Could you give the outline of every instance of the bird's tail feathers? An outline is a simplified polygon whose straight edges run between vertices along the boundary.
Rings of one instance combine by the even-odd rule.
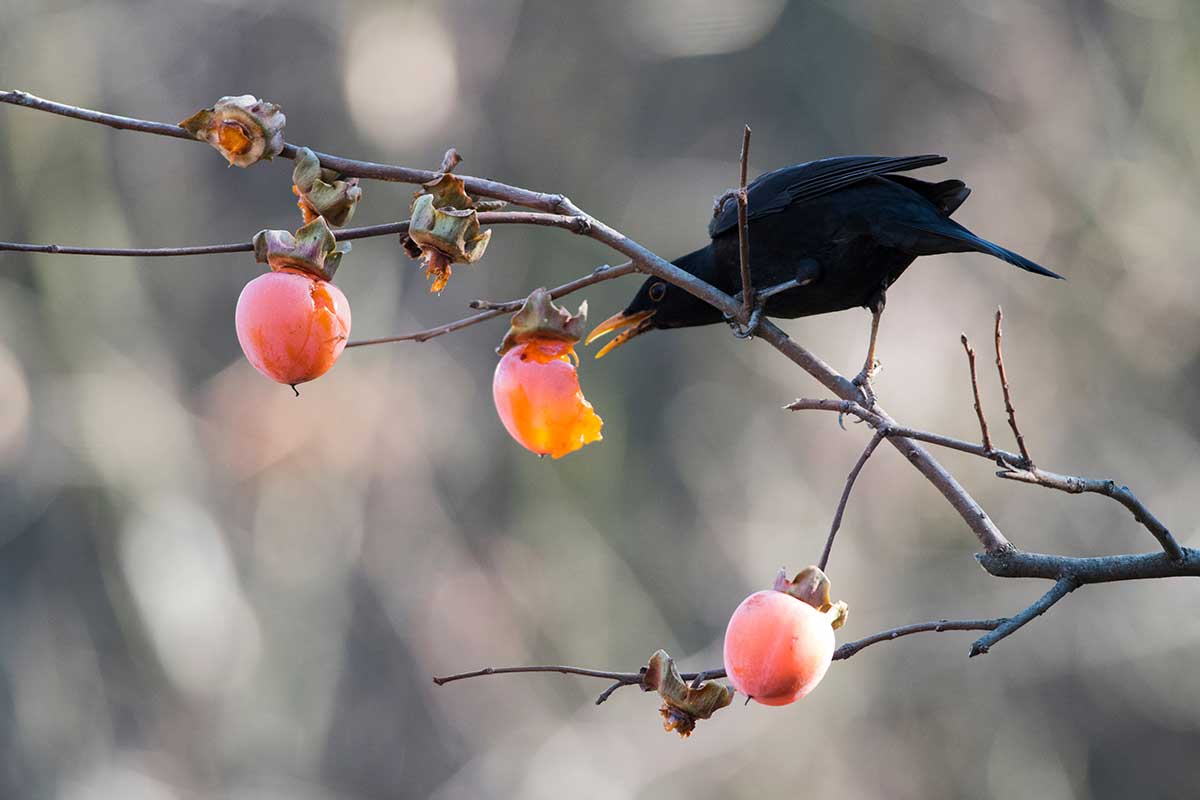
[[[1021,255],[980,237],[950,220],[946,220],[946,225],[933,228],[909,225],[903,226],[910,229],[910,233],[916,235],[918,249],[929,251],[918,254],[927,255],[952,252],[978,252],[991,255],[1017,267],[1035,274],[1062,280],[1063,276],[1045,268]]]

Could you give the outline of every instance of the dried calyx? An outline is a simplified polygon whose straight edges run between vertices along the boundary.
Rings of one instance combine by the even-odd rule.
[[[848,613],[848,605],[843,601],[830,602],[831,581],[818,566],[808,566],[795,575],[790,581],[782,568],[775,581],[773,589],[785,593],[806,603],[827,616],[833,629],[839,629],[845,623]]]
[[[644,671],[640,685],[643,691],[658,691],[664,702],[659,711],[664,719],[664,730],[678,732],[681,737],[688,737],[694,729],[697,720],[708,719],[717,711],[731,704],[734,692],[722,684],[706,681],[696,688],[689,686],[682,678],[673,660],[666,651],[660,649],[654,653]]]
[[[420,260],[428,278],[433,280],[430,291],[436,293],[444,289],[451,275],[451,265],[455,263],[472,263],[481,258],[491,237],[491,230],[480,230],[477,214],[480,205],[466,193],[464,182],[449,171],[461,160],[455,151],[449,151],[443,163],[443,170],[438,177],[422,186],[422,190],[416,193],[411,206],[409,229],[402,237],[402,242],[409,255]]]
[[[270,160],[281,153],[284,145],[283,132],[286,119],[279,106],[251,95],[221,97],[212,107],[200,110],[178,124],[199,140],[207,142],[221,153],[231,165],[246,167],[265,159]]]
[[[362,196],[358,178],[347,178],[332,170],[322,168],[319,159],[313,151],[305,146],[297,149],[293,174],[293,193],[299,198],[297,204],[307,224],[323,216],[331,226],[340,227],[349,223]]]
[[[554,304],[550,293],[547,289],[540,287],[530,294],[522,306],[511,318],[510,327],[496,351],[498,355],[503,355],[518,345],[535,339],[566,342],[573,345],[582,338],[586,324],[587,306],[586,300],[581,304],[577,313],[573,315],[565,309]]]
[[[255,235],[253,243],[256,260],[261,263],[267,263],[273,271],[288,269],[299,270],[324,280],[332,280],[343,255],[351,249],[350,243],[337,243],[331,230],[323,217],[319,217],[312,222],[298,229],[295,233],[281,230],[264,230]]]

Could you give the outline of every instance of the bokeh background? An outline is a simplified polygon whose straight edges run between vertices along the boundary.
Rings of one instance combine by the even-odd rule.
[[[580,371],[587,394],[606,421],[604,442],[558,461],[534,459],[503,433],[489,395],[501,322],[432,341],[349,351],[328,376],[293,393],[260,377],[241,357],[231,322],[240,287],[262,269],[247,255],[145,261],[2,253],[0,257],[0,796],[7,798],[740,798],[776,792],[818,797],[1193,797],[1200,778],[1200,596],[1190,580],[1087,587],[983,658],[966,659],[972,634],[929,634],[877,646],[833,667],[817,693],[787,709],[734,705],[684,741],[661,731],[654,698],[626,688],[597,709],[601,681],[551,675],[488,678],[437,688],[429,677],[493,664],[553,663],[633,670],[663,646],[688,669],[717,665],[728,613],[777,571],[816,561],[845,477],[869,433],[824,414],[787,414],[781,404],[823,390],[765,344],[735,341],[723,327],[651,335]],[[0,0],[0,85],[111,112],[173,122],[224,94],[255,93],[285,107],[289,141],[351,156],[432,168],[451,144],[467,157],[462,171],[570,195],[577,203],[670,258],[702,245],[712,198],[735,181],[742,123],[753,125],[753,172],[840,153],[946,153],[952,161],[920,177],[963,177],[976,191],[956,218],[1070,278],[1054,284],[975,254],[922,259],[890,293],[882,340],[881,401],[903,422],[973,439],[977,435],[959,332],[971,335],[989,364],[991,313],[1004,304],[1009,372],[1033,455],[1045,468],[1127,481],[1186,544],[1197,543],[1200,254],[1200,7],[1185,0],[939,2],[728,0],[469,3],[214,1],[183,3]],[[297,226],[287,162],[231,171],[211,149],[0,106],[0,240],[145,247],[247,240],[257,229]],[[922,619],[1011,615],[1048,587],[987,577],[972,559],[977,543],[937,493],[888,447],[864,471],[830,566],[836,592],[853,610],[842,641]],[[359,338],[404,332],[462,316],[472,298],[510,299],[618,257],[562,231],[501,228],[481,264],[460,269],[439,298],[391,238],[356,242],[340,273]],[[1115,503],[997,481],[988,463],[947,452],[941,456],[1020,547],[1077,555],[1152,550],[1154,541]],[[852,311],[784,324],[797,339],[849,375],[859,368],[869,317]],[[402,219],[411,187],[370,183],[354,224]],[[633,277],[585,293],[596,320],[620,308],[638,285]],[[995,375],[983,370],[985,401],[998,440],[1009,443]]]

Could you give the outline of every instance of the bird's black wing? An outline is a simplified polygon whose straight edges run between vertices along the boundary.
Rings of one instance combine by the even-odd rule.
[[[759,176],[747,188],[747,219],[751,220],[782,211],[790,205],[819,197],[870,177],[944,163],[948,159],[939,155],[919,155],[902,157],[860,156],[833,157],[782,168]],[[737,203],[728,200],[709,224],[709,233],[712,238],[737,227]]]

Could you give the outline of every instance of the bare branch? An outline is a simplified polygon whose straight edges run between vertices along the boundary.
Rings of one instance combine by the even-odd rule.
[[[408,334],[349,342],[346,347],[351,348],[408,341],[422,342],[469,327],[519,309],[524,300],[515,300],[504,303],[488,303],[484,301],[475,301],[470,305],[487,309],[476,314],[448,323]],[[591,285],[623,276],[637,271],[631,261],[616,267],[604,266],[598,268],[588,275],[554,288],[550,293],[552,298],[556,299]]]
[[[254,251],[252,242],[242,242],[210,245],[154,248],[111,248],[70,246],[51,244],[0,242],[0,251],[28,252],[67,255],[136,257],[170,257],[223,254]],[[511,224],[559,227],[583,234],[586,224],[580,217],[548,214],[533,212],[481,212],[478,216],[481,224]],[[404,233],[408,230],[409,220],[343,229],[335,233],[339,242]]]
[[[1177,560],[1183,557],[1183,550],[1170,532],[1141,502],[1127,486],[1119,485],[1113,480],[1090,479],[1050,472],[1033,467],[1026,469],[1008,467],[996,473],[1000,478],[1042,486],[1073,494],[1095,493],[1110,497],[1128,509],[1137,521],[1151,533],[1170,557]]]
[[[535,666],[493,667],[441,677],[433,677],[433,682],[439,686],[449,683],[471,678],[502,674],[537,673],[552,673],[569,674],[614,680],[627,684],[641,682],[641,672],[615,672],[568,666],[560,665],[541,665]]]
[[[736,197],[738,213],[739,248],[740,268],[743,300],[741,309],[743,322],[750,325],[750,317],[754,304],[754,292],[751,280],[750,267],[749,240],[747,213],[748,200],[747,189],[748,157],[751,133],[751,128],[746,124],[744,127],[740,160],[740,182]]]
[[[1010,426],[1016,438],[1024,463],[1029,465],[1033,464],[1021,432],[1016,421],[1014,407],[1012,403],[1010,389],[1006,373],[1002,352],[1001,342],[1002,338],[1002,309],[998,307],[995,318],[995,337],[996,363],[1001,383],[1005,406]]]
[[[601,704],[617,690],[625,686],[641,685],[645,670],[634,672],[620,672],[560,665],[540,665],[533,666],[493,667],[441,677],[434,677],[433,682],[439,686],[461,680],[495,675],[539,673],[557,673],[604,679],[614,681],[596,698],[595,705]],[[845,660],[871,645],[922,632],[934,632],[980,630],[993,630],[1010,621],[1005,618],[976,620],[949,620],[945,619],[907,625],[883,631],[842,645],[835,650],[831,660]],[[705,681],[727,678],[726,670],[722,667],[688,673],[682,673],[681,678],[696,688]]]
[[[867,423],[887,437],[896,437],[923,442],[967,453],[991,460],[998,459],[1005,467],[996,473],[1000,478],[1042,486],[1073,494],[1096,493],[1112,498],[1132,512],[1135,519],[1149,531],[1173,560],[1183,558],[1183,550],[1165,525],[1158,520],[1127,486],[1120,485],[1110,479],[1093,479],[1055,473],[1033,467],[1022,468],[1015,465],[1023,463],[1023,457],[1016,453],[988,448],[974,443],[917,429],[890,424],[878,414],[853,401],[800,398],[784,407],[790,410],[820,410],[852,415]]]
[[[46,100],[22,91],[0,92],[0,103],[7,103],[122,130],[128,130],[197,142],[190,133],[177,125],[115,115]],[[494,181],[461,175],[468,193],[504,200],[515,204],[553,213],[573,214],[578,209],[563,195],[531,191]],[[322,166],[347,176],[416,184],[425,183],[437,178],[440,173],[372,162],[362,161],[316,152]],[[298,147],[291,144],[285,144],[280,155],[287,159],[295,159]]]
[[[987,422],[982,407],[977,375],[975,352],[971,346],[965,333],[961,333],[961,342],[967,355],[974,401],[974,406],[981,429],[982,443],[985,450],[990,453],[993,449]]]
[[[1010,578],[1037,578],[1057,580],[1068,574],[1082,584],[1176,577],[1200,577],[1200,550],[1184,547],[1180,559],[1174,559],[1162,552],[1092,557],[1076,557],[1017,551],[1001,554],[977,553],[976,558],[984,569],[992,576]]]
[[[555,299],[599,282],[613,279],[636,272],[636,268],[631,261],[617,266],[603,265],[595,269],[589,274],[554,289],[551,293],[551,297]],[[524,304],[525,298],[501,302],[495,302],[484,300],[475,300],[468,304],[475,309],[505,312],[515,312]]]
[[[949,472],[916,442],[920,437],[908,435],[925,433],[899,427],[877,403],[870,412],[856,401],[857,391],[852,391],[850,398],[844,395],[841,401],[799,399],[784,407],[793,410],[809,409],[834,411],[851,414],[867,422],[878,430],[882,429],[889,442],[902,452],[905,456],[941,493],[964,520],[987,551],[995,554],[1016,550],[978,504]],[[937,444],[954,443],[956,449],[982,454],[980,445],[928,434],[928,441]],[[760,328],[759,337],[774,344],[772,340],[774,325],[765,321]]]
[[[1009,620],[1005,618],[980,620],[939,620],[908,625],[888,630],[842,645],[835,650],[833,660],[847,659],[866,647],[876,643],[891,641],[900,637],[922,632],[934,632],[980,630],[993,630]]]
[[[66,255],[140,257],[172,257],[223,254],[254,251],[252,242],[247,242],[194,246],[155,248],[100,248],[27,243],[0,242],[0,251],[30,252]],[[408,230],[408,220],[398,222],[344,229],[337,232],[337,240],[344,241],[398,234]]]
[[[990,632],[974,642],[969,655],[973,657],[989,652],[990,648],[1048,610],[1056,603],[1082,584],[1073,576],[1066,576],[1057,580],[1054,586],[1033,604],[1015,616],[1006,620]]]
[[[630,684],[627,682],[621,680],[617,680],[602,692],[595,700],[595,705],[599,705],[603,703],[616,691],[621,688]]]
[[[881,431],[877,431],[865,448],[847,477],[843,491],[833,519],[828,537],[818,565],[822,572],[826,569],[836,534],[840,528],[845,509],[853,486],[859,474],[879,444],[885,437]]]

